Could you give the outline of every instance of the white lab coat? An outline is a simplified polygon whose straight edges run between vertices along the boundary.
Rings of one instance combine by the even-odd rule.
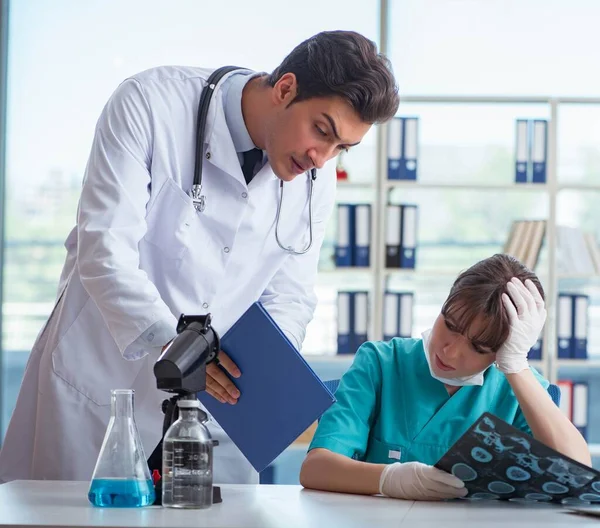
[[[214,329],[222,336],[253,302],[260,300],[295,345],[300,347],[317,301],[313,289],[326,222],[332,211],[336,184],[332,162],[320,171],[313,189],[313,248],[305,255],[293,255],[278,247],[274,234],[280,182],[267,163],[247,186],[225,120],[221,91],[215,92],[207,120],[203,178],[206,211],[197,214],[187,193],[193,182],[196,116],[200,94],[211,71],[194,68],[164,67],[149,70],[124,81],[109,100],[99,120],[83,184],[77,224],[65,243],[68,253],[59,288],[59,301],[33,347],[17,402],[0,455],[0,482],[18,479],[90,480],[109,419],[111,388],[135,389],[135,417],[147,458],[161,437],[163,415],[159,407],[168,394],[158,390],[152,369],[160,348],[144,356],[131,346],[154,323],[175,327],[178,315],[212,313]],[[280,241],[296,248],[304,248],[308,240],[308,178],[302,174],[285,186],[279,225]],[[212,419],[209,427],[220,444],[215,450],[215,483],[256,483],[257,473]]]

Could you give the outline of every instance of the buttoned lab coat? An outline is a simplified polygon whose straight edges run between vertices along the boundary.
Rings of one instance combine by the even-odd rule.
[[[258,299],[299,349],[317,301],[313,289],[325,227],[333,206],[336,182],[333,162],[329,162],[314,181],[312,249],[303,255],[294,255],[279,248],[274,234],[280,182],[267,163],[247,186],[226,122],[220,88],[215,91],[208,116],[203,156],[203,191],[207,200],[205,212],[197,213],[187,192],[193,181],[197,107],[210,70],[179,67],[159,67],[125,80],[110,98],[98,122],[83,185],[76,226],[65,242],[68,253],[60,281],[58,300],[50,317],[33,346],[16,406],[0,454],[0,481],[19,479],[90,480],[110,416],[110,390],[117,388],[134,388],[135,417],[147,458],[161,438],[163,416],[160,403],[170,395],[157,389],[152,369],[163,343],[143,349],[136,340],[153,325],[174,334],[178,315],[212,313],[214,329],[221,335]],[[285,185],[279,225],[281,243],[301,250],[308,242],[309,177],[301,175]],[[220,445],[214,449],[214,482],[256,483],[257,474],[212,418],[208,426]]]

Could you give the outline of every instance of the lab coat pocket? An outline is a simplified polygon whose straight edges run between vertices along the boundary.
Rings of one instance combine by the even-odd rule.
[[[371,436],[367,451],[366,462],[384,464],[396,462],[403,462],[404,460],[405,446],[398,444],[394,444],[383,442]]]
[[[167,259],[181,259],[188,246],[189,230],[196,215],[191,198],[170,178],[165,182],[152,203],[146,215],[147,231],[144,239],[151,244],[159,248]]]
[[[52,353],[52,364],[55,374],[83,396],[100,406],[110,404],[111,389],[127,389],[132,387],[139,372],[146,362],[142,359],[137,361],[125,360],[108,330],[94,301],[90,297],[85,304],[79,314],[60,340]]]

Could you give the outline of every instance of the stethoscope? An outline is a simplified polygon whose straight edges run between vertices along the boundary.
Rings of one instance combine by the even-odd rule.
[[[206,198],[202,193],[203,145],[204,145],[206,122],[211,98],[219,81],[227,74],[235,70],[244,69],[234,66],[220,67],[212,73],[208,79],[206,88],[202,92],[199,103],[197,119],[195,160],[194,181],[189,193],[196,211],[202,213],[206,206]],[[307,174],[310,188],[309,193],[309,243],[304,249],[297,251],[290,246],[285,246],[280,240],[278,232],[279,219],[283,200],[283,181],[280,181],[280,197],[276,213],[275,238],[280,248],[292,254],[301,255],[306,253],[311,249],[313,241],[312,218],[312,202],[314,181],[316,180],[316,169],[312,168]],[[208,160],[211,154],[206,153]]]

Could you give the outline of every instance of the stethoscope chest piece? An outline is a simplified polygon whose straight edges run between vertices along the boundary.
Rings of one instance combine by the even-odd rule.
[[[204,212],[206,204],[206,200],[204,195],[202,195],[202,186],[200,185],[194,184],[190,190],[190,196],[192,200],[195,210],[200,213]]]

